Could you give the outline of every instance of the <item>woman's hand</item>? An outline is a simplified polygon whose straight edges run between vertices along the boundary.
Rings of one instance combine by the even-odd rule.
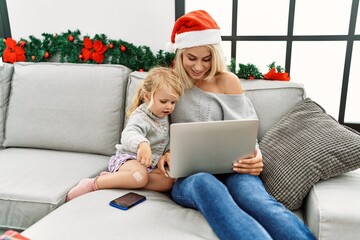
[[[238,173],[242,173],[254,175],[258,176],[263,170],[263,166],[264,166],[262,157],[260,152],[258,148],[257,148],[254,153],[254,155],[253,157],[243,158],[239,160],[235,163],[233,165],[233,171],[237,172]]]
[[[167,151],[160,159],[157,165],[158,169],[166,176],[169,177],[167,170],[167,166],[170,170],[170,151]]]

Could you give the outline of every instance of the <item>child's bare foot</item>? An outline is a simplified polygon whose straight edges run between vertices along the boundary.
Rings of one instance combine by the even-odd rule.
[[[91,192],[95,190],[97,190],[96,184],[95,182],[97,178],[91,178],[93,179],[87,178],[83,179],[75,186],[75,187],[70,190],[67,196],[66,201],[67,202],[86,193]]]

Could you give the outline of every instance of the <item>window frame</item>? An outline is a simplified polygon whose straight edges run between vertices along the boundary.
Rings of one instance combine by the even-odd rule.
[[[0,37],[3,38],[11,37],[11,32],[9,20],[7,8],[6,0],[0,0]]]
[[[222,35],[222,41],[231,41],[231,58],[236,59],[236,47],[237,41],[286,41],[285,71],[291,74],[291,58],[293,42],[298,41],[346,41],[346,49],[341,92],[338,120],[340,124],[343,124],[360,132],[360,124],[344,122],[348,87],[349,85],[349,79],[354,41],[360,41],[360,34],[355,34],[355,30],[359,6],[359,0],[352,0],[352,3],[350,17],[348,33],[347,35],[293,35],[296,4],[296,0],[289,0],[288,24],[287,35],[272,35],[260,36],[262,35],[251,36],[237,35],[237,27],[238,5],[238,0],[233,0],[232,19],[232,31],[231,35]],[[175,20],[177,19],[185,13],[185,0],[175,0]]]
[[[356,24],[359,6],[359,0],[352,0],[348,34],[346,35],[293,35],[294,25],[294,20],[296,4],[296,0],[290,0],[289,4],[288,23],[287,35],[280,36],[278,35],[268,36],[270,35],[263,36],[259,35],[253,36],[237,36],[237,30],[238,0],[233,0],[232,19],[232,31],[231,35],[222,36],[222,41],[231,41],[231,57],[236,59],[236,48],[237,41],[286,41],[285,71],[291,74],[291,61],[292,45],[294,41],[345,41],[347,42],[341,92],[339,111],[338,119],[339,123],[346,125],[360,132],[360,124],[344,122],[345,113],[350,71],[353,48],[354,41],[360,41],[360,34],[355,34]],[[4,38],[11,37],[11,31],[7,9],[6,0],[0,0],[0,37]],[[175,20],[177,19],[185,13],[185,0],[175,0]]]

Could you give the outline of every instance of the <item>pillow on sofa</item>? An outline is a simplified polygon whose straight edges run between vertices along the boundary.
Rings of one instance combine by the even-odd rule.
[[[29,63],[15,62],[6,122],[4,147],[23,147],[70,151],[110,155],[114,154],[116,150],[114,146],[119,142],[123,124],[126,88],[128,76],[131,70],[123,65],[71,63]]]
[[[360,137],[359,133],[340,124],[325,112],[323,108],[308,98],[296,104],[277,124],[276,124],[266,133],[260,143],[260,147],[262,151],[264,164],[264,170],[261,175],[266,190],[279,201],[283,203],[288,209],[295,210],[301,207],[303,200],[313,185],[317,182],[356,169],[360,167]]]
[[[5,63],[0,68],[0,149],[4,140],[4,129],[5,119],[8,101],[9,100],[10,84],[13,72],[13,65]]]

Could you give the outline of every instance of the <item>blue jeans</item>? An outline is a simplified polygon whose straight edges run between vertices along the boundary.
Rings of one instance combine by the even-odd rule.
[[[228,174],[214,175],[206,173],[198,173],[188,177],[178,179],[173,188],[171,194],[174,201],[182,206],[199,210],[220,239],[247,239],[262,239],[277,239],[281,240],[290,239],[315,239],[311,232],[303,222],[295,215],[267,193],[259,177],[246,174]]]

